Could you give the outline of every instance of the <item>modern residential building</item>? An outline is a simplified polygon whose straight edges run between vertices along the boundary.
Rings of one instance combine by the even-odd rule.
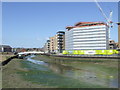
[[[48,38],[50,39],[50,51],[51,53],[55,53],[55,44],[56,40],[54,35],[53,37]]]
[[[44,46],[44,52],[46,53],[50,53],[50,40],[47,40],[47,41]]]
[[[62,53],[62,50],[66,49],[65,48],[65,32],[63,31],[58,31],[55,36],[49,38],[50,40],[50,52],[53,53]]]
[[[108,27],[106,23],[102,22],[80,22],[76,24],[74,25],[76,26],[70,26],[66,27],[67,31],[66,29],[65,36],[65,50],[90,50],[95,49],[93,50],[98,49],[109,49],[109,36]]]
[[[119,42],[115,43],[117,47],[116,49],[119,49],[119,44],[117,43]]]
[[[0,45],[0,52],[12,52],[12,47],[8,45]]]
[[[116,44],[114,40],[110,40],[109,43],[109,49],[117,49],[118,47],[117,46],[117,42]]]
[[[63,31],[58,31],[56,35],[57,37],[57,47],[56,48],[57,52],[62,53],[62,52],[65,48],[65,32]]]

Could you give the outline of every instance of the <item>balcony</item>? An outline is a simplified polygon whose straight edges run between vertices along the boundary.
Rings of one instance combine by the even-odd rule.
[[[58,42],[63,42],[63,39],[58,39]]]
[[[63,37],[62,36],[58,36],[58,39],[63,39]]]

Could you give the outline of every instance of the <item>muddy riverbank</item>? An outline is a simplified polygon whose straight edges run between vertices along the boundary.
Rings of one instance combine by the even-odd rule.
[[[117,86],[117,72],[118,70],[116,61],[105,62],[97,60],[100,62],[93,62],[90,60],[86,60],[84,63],[82,59],[81,63],[76,60],[74,63],[72,59],[68,60],[68,59],[61,61],[61,59],[57,58],[55,58],[43,56],[37,55],[39,56],[34,57],[34,59],[28,59],[26,58],[25,60],[19,59],[14,59],[5,66],[3,68],[3,88],[116,88]]]
[[[74,58],[60,57],[49,56],[43,55],[36,55],[36,57],[32,57],[32,59],[43,60],[45,62],[59,63],[63,64],[61,63],[65,64],[63,63],[68,63],[72,62],[73,63],[77,63],[78,62],[79,63],[84,62],[88,63],[92,63],[104,65],[118,68],[118,59],[102,59],[88,58]]]
[[[20,74],[17,73],[20,72],[26,72],[30,71],[26,68],[22,66],[22,62],[25,60],[19,59],[14,59],[6,65],[4,66],[2,66],[2,88],[37,88],[35,87],[41,88],[41,85],[37,84],[34,84],[28,81],[27,81],[24,79],[23,78]]]
[[[64,60],[63,58],[56,58],[58,59],[51,57],[41,56],[37,56],[32,60],[28,60],[31,62],[27,64],[30,69],[30,65],[39,70],[43,72],[37,72],[40,73],[40,78],[36,76],[38,75],[35,75],[28,73],[29,76],[30,77],[25,79],[33,80],[38,83],[41,83],[39,82],[43,81],[47,83],[47,85],[54,86],[53,83],[56,83],[55,86],[62,87],[64,86],[73,88],[74,87],[80,88],[91,87],[98,88],[102,87],[106,88],[117,87],[118,85],[117,79],[118,77],[118,62],[115,60],[91,60],[84,59],[80,60],[72,59],[67,60],[69,59]],[[31,78],[35,76],[39,79],[37,79]],[[51,79],[50,77],[56,77],[52,80]],[[61,76],[67,77],[65,78],[61,78]],[[73,83],[71,84],[70,82],[74,82],[74,85]],[[55,81],[60,81],[59,83]],[[41,78],[44,77],[45,77],[45,79]],[[69,81],[69,82],[66,82],[66,80]],[[51,84],[50,80],[51,81],[53,82]],[[63,82],[61,81],[62,79],[63,81]],[[48,75],[49,77],[47,77]],[[34,69],[33,70],[34,72]],[[57,73],[57,76],[56,75]]]

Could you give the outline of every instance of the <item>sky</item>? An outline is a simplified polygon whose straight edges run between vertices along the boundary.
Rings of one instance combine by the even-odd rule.
[[[106,22],[105,18],[103,16],[97,7],[95,3],[96,2],[3,2],[2,5],[2,44],[9,45],[13,47],[35,48],[42,48],[48,38],[53,36],[55,35],[57,31],[65,31],[66,26],[73,26],[78,22],[87,22],[102,21]],[[113,12],[113,21],[114,23],[118,22],[118,3],[116,2],[99,2],[99,3],[101,6],[106,15],[109,16],[110,11],[112,10]],[[114,24],[113,30],[112,28],[111,31],[111,39],[116,41],[117,43],[118,39],[118,29],[117,24]]]

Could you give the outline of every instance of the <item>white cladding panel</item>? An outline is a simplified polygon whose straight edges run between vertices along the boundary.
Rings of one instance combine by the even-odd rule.
[[[87,49],[107,49],[108,45],[109,38],[108,35],[108,27],[105,25],[102,25],[98,26],[94,26],[84,27],[74,28],[68,31],[69,30],[66,30],[65,35],[65,49],[68,50],[72,50]]]

